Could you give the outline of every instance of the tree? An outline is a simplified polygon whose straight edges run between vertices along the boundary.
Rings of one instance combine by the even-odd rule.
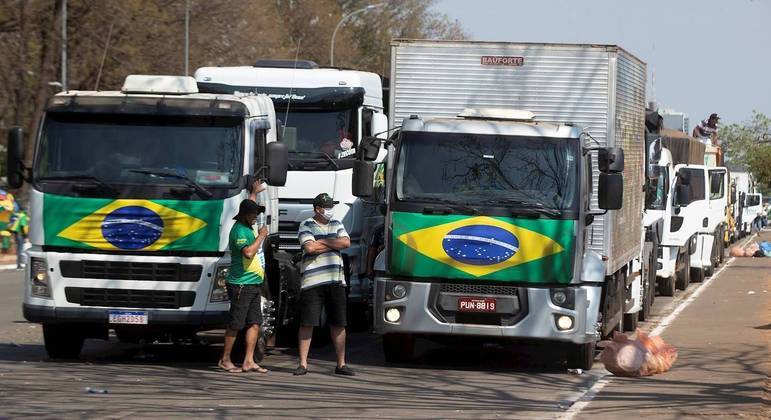
[[[760,184],[767,190],[771,188],[771,118],[754,110],[750,121],[738,124],[733,124],[720,128],[719,133],[725,152],[726,162],[732,165],[746,166]]]

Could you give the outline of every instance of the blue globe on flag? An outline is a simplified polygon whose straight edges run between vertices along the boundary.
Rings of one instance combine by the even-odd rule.
[[[102,235],[109,243],[118,248],[124,250],[135,250],[142,249],[151,245],[155,242],[163,235],[164,225],[162,218],[156,213],[148,208],[137,206],[125,206],[117,209],[108,214],[102,222],[101,227]]]
[[[472,225],[460,227],[449,232],[443,238],[442,246],[445,252],[449,257],[461,263],[473,265],[491,265],[503,262],[515,255],[519,247],[519,239],[512,233],[499,227],[487,225]]]

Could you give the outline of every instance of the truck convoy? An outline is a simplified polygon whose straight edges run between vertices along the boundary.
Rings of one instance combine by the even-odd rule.
[[[375,228],[382,226],[382,215],[375,206],[370,206],[353,195],[351,189],[352,167],[361,136],[386,136],[388,121],[384,111],[381,77],[374,73],[333,68],[320,68],[314,62],[301,60],[259,60],[255,66],[221,67],[203,67],[194,72],[201,92],[224,94],[247,92],[267,95],[273,100],[281,125],[279,139],[289,148],[289,171],[286,186],[279,189],[279,221],[280,249],[291,257],[301,252],[297,234],[300,222],[313,216],[312,199],[321,192],[328,192],[335,200],[335,217],[342,221],[351,238],[351,247],[344,251],[345,265],[350,287],[349,305],[354,307],[355,319],[361,318],[359,309],[367,308],[372,285],[363,275],[367,271],[366,260],[369,242]],[[283,273],[287,275],[296,271],[286,264]],[[279,313],[292,312],[288,307],[279,308]],[[298,287],[286,287],[288,293]],[[299,278],[288,282],[299,284]],[[385,158],[383,152],[377,162]]]
[[[86,338],[107,338],[111,328],[121,340],[164,340],[193,338],[197,331],[224,327],[229,306],[225,283],[231,256],[227,252],[228,234],[239,205],[256,176],[271,184],[259,197],[266,208],[266,218],[272,240],[266,241],[267,270],[276,270],[270,243],[277,243],[277,187],[284,184],[288,159],[285,146],[276,141],[277,123],[272,101],[265,95],[242,95],[200,94],[192,77],[129,75],[120,91],[70,91],[58,94],[48,101],[35,142],[32,168],[24,167],[22,129],[11,130],[8,148],[8,184],[17,189],[26,180],[30,185],[31,218],[29,260],[25,273],[24,318],[42,325],[46,351],[52,357],[77,357]],[[264,301],[266,331],[270,329],[271,302]]]
[[[642,255],[646,64],[618,46],[591,45],[465,42],[396,40],[391,44],[391,125],[401,122],[400,131],[388,141],[385,248],[376,265],[374,325],[382,337],[387,361],[411,359],[416,337],[475,336],[548,340],[565,346],[568,367],[590,369],[597,340],[622,327],[625,310],[635,305],[632,289],[640,289],[640,277],[633,267],[635,258],[648,265],[653,258]],[[380,141],[370,138],[364,140],[354,172],[354,192],[362,197],[372,195],[370,159],[377,159]]]

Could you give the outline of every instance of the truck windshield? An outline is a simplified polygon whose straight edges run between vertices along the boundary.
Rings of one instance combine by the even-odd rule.
[[[35,180],[87,178],[109,185],[132,184],[195,184],[208,187],[225,187],[234,185],[240,177],[243,129],[243,119],[231,117],[93,114],[77,113],[49,113],[44,120],[35,168]]]
[[[404,201],[417,200],[435,201],[439,199],[461,204],[513,208],[534,208],[564,211],[576,211],[578,207],[578,174],[577,165],[580,158],[578,144],[574,139],[428,132],[405,132],[402,136],[397,167],[396,198]]]
[[[289,159],[298,160],[316,159],[320,157],[330,157],[334,159],[353,159],[357,141],[356,118],[357,114],[356,109],[335,110],[311,110],[296,108],[287,112],[278,110],[278,118],[284,123],[282,141],[287,144],[291,155]]]
[[[668,169],[669,168],[661,166],[658,177],[649,180],[649,184],[646,190],[646,208],[650,210],[666,210],[666,199],[669,191],[668,178],[669,180]]]

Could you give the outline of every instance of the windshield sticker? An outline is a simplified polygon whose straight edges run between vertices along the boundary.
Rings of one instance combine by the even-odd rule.
[[[354,155],[356,153],[356,149],[354,148],[350,148],[352,149],[345,150],[337,155],[337,158],[340,159]]]

